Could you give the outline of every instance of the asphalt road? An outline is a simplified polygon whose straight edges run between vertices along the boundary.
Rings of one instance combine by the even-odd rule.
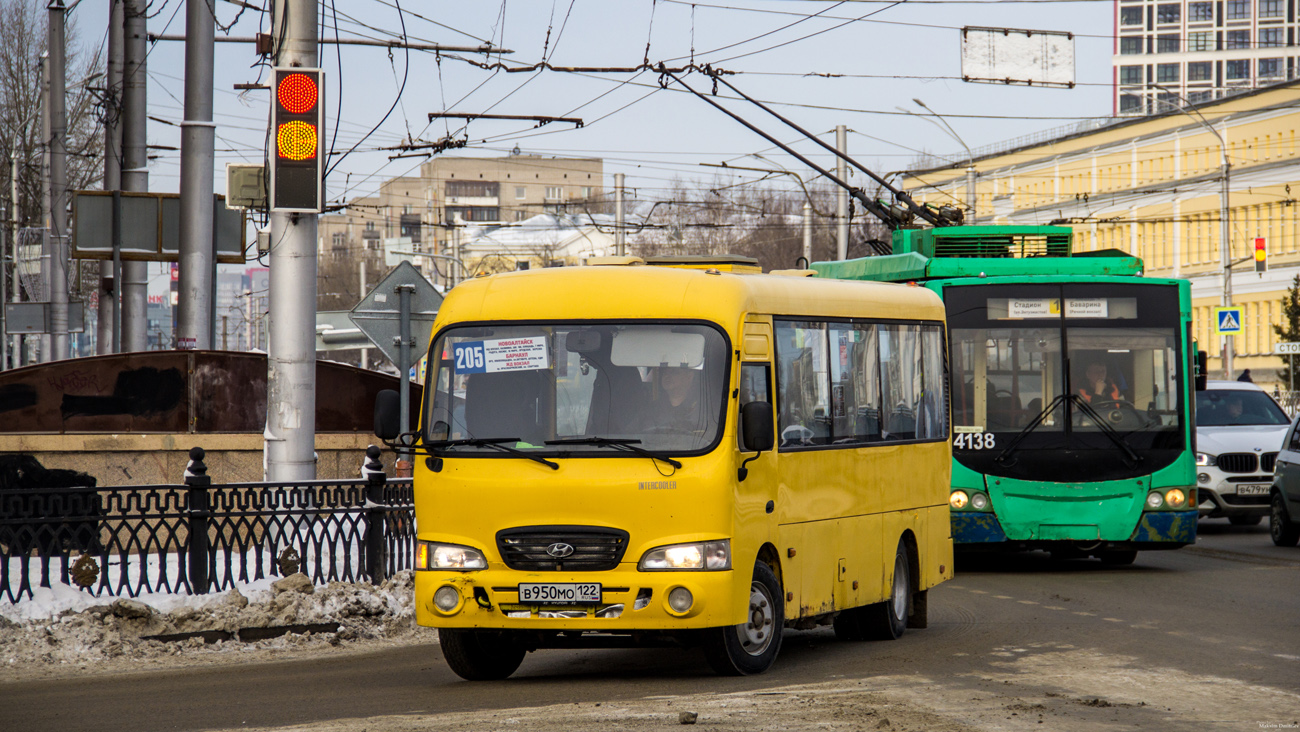
[[[1300,551],[1271,546],[1266,525],[1242,528],[1218,520],[1201,522],[1199,544],[1179,551],[1142,553],[1134,566],[1114,568],[1089,560],[1054,563],[1044,554],[961,558],[956,579],[931,592],[930,628],[910,631],[898,642],[838,643],[829,629],[788,633],[777,666],[762,676],[736,679],[711,676],[699,652],[678,650],[542,651],[530,655],[515,676],[504,682],[466,683],[447,670],[436,644],[370,654],[255,665],[195,668],[176,672],[0,684],[0,730],[130,732],[290,726],[390,715],[428,715],[583,702],[617,702],[669,695],[775,690],[799,685],[850,681],[872,684],[881,691],[981,728],[1036,729],[1095,729],[1134,728],[1169,730],[1292,728],[1300,717]]]

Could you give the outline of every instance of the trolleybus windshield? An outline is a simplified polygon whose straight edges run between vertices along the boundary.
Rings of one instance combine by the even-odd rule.
[[[1018,479],[1060,481],[1109,480],[1148,474],[1171,463],[1182,451],[1185,407],[1178,399],[1180,338],[1178,293],[1173,286],[1111,283],[1065,283],[1061,284],[956,286],[946,288],[953,366],[954,458],[981,473]]]

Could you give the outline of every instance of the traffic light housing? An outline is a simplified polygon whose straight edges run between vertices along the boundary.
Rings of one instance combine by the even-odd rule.
[[[1263,273],[1267,271],[1266,250],[1266,238],[1254,238],[1254,253],[1255,271],[1259,273]]]
[[[269,174],[270,210],[284,212],[320,212],[323,200],[324,154],[323,74],[320,69],[277,67],[273,71],[271,144]]]

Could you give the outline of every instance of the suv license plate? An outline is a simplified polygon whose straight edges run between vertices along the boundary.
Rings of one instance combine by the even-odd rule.
[[[602,598],[602,585],[598,583],[521,583],[518,587],[519,599],[521,603],[569,604],[599,603]]]
[[[1269,484],[1239,484],[1237,487],[1237,495],[1268,495],[1271,485]]]

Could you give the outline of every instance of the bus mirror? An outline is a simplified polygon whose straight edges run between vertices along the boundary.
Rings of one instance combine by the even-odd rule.
[[[1206,351],[1202,350],[1196,351],[1195,370],[1195,391],[1205,391],[1207,387],[1208,373],[1208,355]]]
[[[391,441],[396,439],[400,433],[400,394],[395,390],[381,390],[376,396],[374,407],[374,435],[385,441]]]
[[[753,401],[742,406],[741,413],[742,443],[746,451],[766,451],[772,449],[775,439],[773,427],[773,408],[769,402],[761,401]]]

